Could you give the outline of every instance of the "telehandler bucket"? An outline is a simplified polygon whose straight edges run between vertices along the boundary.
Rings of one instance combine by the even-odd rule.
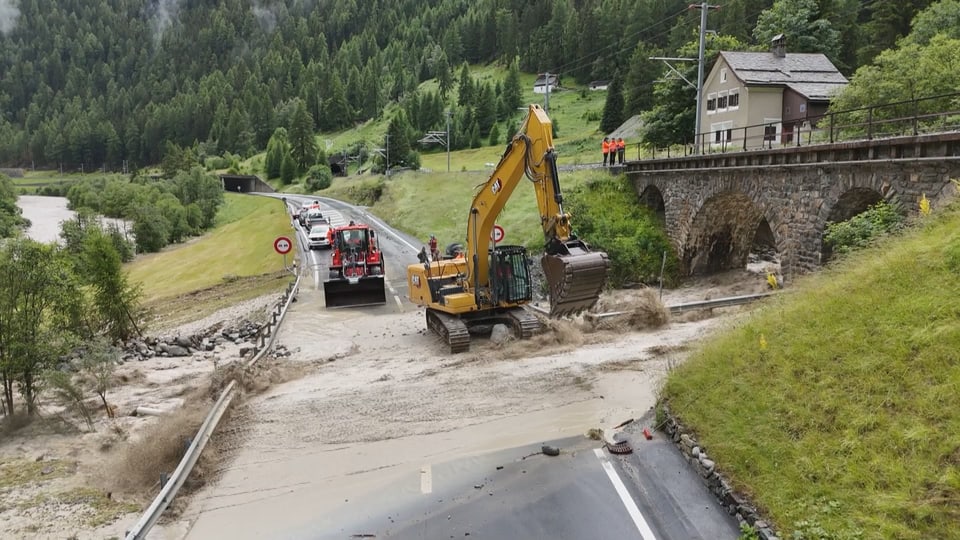
[[[328,280],[324,284],[325,305],[329,308],[365,306],[374,305],[381,305],[386,303],[384,276],[368,276],[355,278],[336,278]]]
[[[550,304],[550,316],[555,317],[575,314],[592,308],[598,300],[601,293],[606,284],[610,264],[606,253],[589,251],[581,244],[577,246],[567,245],[569,254],[547,254],[542,257],[541,262],[549,288]]]

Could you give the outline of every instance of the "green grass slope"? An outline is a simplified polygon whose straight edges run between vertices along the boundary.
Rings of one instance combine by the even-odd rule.
[[[442,245],[465,241],[467,217],[471,202],[477,191],[489,178],[489,172],[461,172],[446,174],[415,172],[403,172],[386,181],[379,178],[358,179],[336,179],[332,187],[319,193],[326,196],[359,204],[371,204],[368,199],[371,192],[382,189],[382,194],[370,207],[371,212],[398,228],[426,242],[430,234],[435,234]],[[505,231],[505,243],[539,249],[543,247],[543,235],[535,193],[531,183],[524,178],[513,193],[498,221]],[[592,179],[614,181],[609,171],[590,171],[560,172],[560,179],[565,195],[571,195],[576,187]]]
[[[131,281],[142,284],[146,301],[174,296],[222,284],[226,278],[254,276],[282,270],[282,258],[273,250],[273,241],[279,235],[291,235],[290,219],[280,201],[268,198],[226,193],[226,201],[218,213],[216,227],[204,236],[179,245],[172,246],[159,253],[140,256],[127,266]]]
[[[930,222],[799,282],[794,291],[767,303],[734,327],[706,343],[689,361],[669,375],[663,394],[674,412],[691,428],[738,489],[751,495],[787,538],[960,538],[960,253],[960,205],[955,204]]]

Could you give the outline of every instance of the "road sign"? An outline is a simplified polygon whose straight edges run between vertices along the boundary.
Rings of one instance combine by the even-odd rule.
[[[274,243],[274,247],[277,252],[282,255],[285,255],[291,251],[292,247],[292,243],[290,239],[282,236],[277,238]]]
[[[502,241],[505,235],[504,229],[498,225],[494,225],[493,231],[491,233],[491,240],[496,243],[498,243]]]

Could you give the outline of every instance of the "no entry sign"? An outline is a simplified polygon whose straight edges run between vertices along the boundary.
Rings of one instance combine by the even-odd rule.
[[[282,236],[277,238],[274,242],[274,248],[278,254],[284,255],[290,252],[292,248],[292,243],[290,239]]]

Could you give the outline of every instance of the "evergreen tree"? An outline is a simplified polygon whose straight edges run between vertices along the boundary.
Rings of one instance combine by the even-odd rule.
[[[324,100],[323,113],[322,117],[325,124],[325,129],[334,130],[346,127],[352,124],[354,116],[350,104],[347,99],[346,92],[339,78],[334,77],[329,82],[329,97]]]
[[[442,53],[438,61],[436,68],[436,76],[441,97],[445,100],[453,86],[453,77],[446,53]]]
[[[462,107],[471,107],[474,103],[474,83],[469,71],[468,65],[464,63],[461,68],[459,77],[458,92],[458,104]]]
[[[625,83],[624,114],[627,118],[650,109],[653,104],[653,89],[654,81],[658,79],[663,71],[659,61],[648,59],[653,56],[657,56],[657,52],[641,41],[634,50],[629,63],[630,67],[627,73]]]
[[[391,120],[387,130],[388,137],[384,142],[384,146],[389,148],[389,161],[386,167],[403,166],[408,165],[409,154],[411,153],[411,134],[413,129],[404,110],[400,108]]]
[[[491,129],[489,135],[489,146],[495,146],[499,144],[501,139],[501,135],[498,126],[498,124],[494,124]]]
[[[515,58],[511,63],[503,84],[503,91],[502,95],[503,101],[503,107],[505,111],[509,111],[508,116],[514,114],[523,104],[522,100],[523,96],[519,73],[519,65]]]
[[[280,177],[281,171],[281,167],[285,156],[289,155],[289,143],[286,129],[282,127],[278,127],[274,132],[267,145],[266,154],[264,163],[265,167],[265,173],[269,179]]]
[[[600,129],[602,133],[610,133],[617,129],[624,121],[624,100],[622,88],[622,83],[618,72],[614,77],[608,88],[602,118],[600,124]]]
[[[307,110],[305,103],[298,98],[291,121],[289,137],[290,147],[289,155],[296,166],[294,176],[304,172],[315,163],[317,155],[317,145],[313,129],[314,129],[313,119]],[[281,175],[283,178],[283,163],[281,163]],[[289,184],[289,179],[284,181]]]
[[[282,184],[287,185],[293,183],[297,175],[297,164],[293,157],[289,154],[286,154],[283,159],[281,167],[280,179]]]
[[[488,83],[482,85],[475,104],[476,109],[475,112],[480,137],[484,138],[489,136],[490,130],[497,120],[497,115],[496,100],[492,86]]]

